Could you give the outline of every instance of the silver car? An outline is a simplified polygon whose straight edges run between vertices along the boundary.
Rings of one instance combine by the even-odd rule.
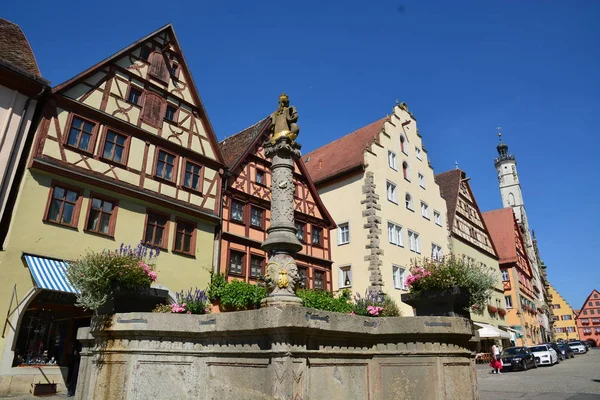
[[[572,349],[575,354],[583,354],[587,353],[587,349],[585,345],[579,341],[573,341],[567,343],[570,348]]]

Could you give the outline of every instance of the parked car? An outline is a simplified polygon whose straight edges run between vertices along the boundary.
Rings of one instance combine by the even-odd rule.
[[[545,344],[534,346],[530,346],[529,349],[533,354],[535,358],[536,363],[539,365],[548,365],[552,366],[560,362],[557,352],[549,345]]]
[[[595,341],[591,339],[587,339],[589,340],[584,340],[584,343],[585,341],[587,345],[588,347],[589,348],[593,348],[597,347],[597,345]]]
[[[510,370],[521,369],[525,371],[530,367],[537,368],[537,363],[533,354],[528,347],[512,347],[506,349],[501,353],[501,357],[503,365],[502,370]]]
[[[558,343],[554,342],[548,342],[550,343],[545,343],[543,344],[547,345],[553,349],[554,349],[557,354],[559,361],[563,361],[565,358],[560,348]]]
[[[568,346],[572,349],[575,354],[584,354],[588,351],[585,345],[580,341],[570,341],[569,343],[568,341]]]
[[[563,355],[563,359],[570,358],[574,358],[574,352],[566,342],[562,342],[564,343],[559,343],[558,346],[562,355]]]

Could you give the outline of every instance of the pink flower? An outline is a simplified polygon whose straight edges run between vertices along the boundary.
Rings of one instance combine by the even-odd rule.
[[[185,304],[180,305],[176,303],[175,303],[171,305],[171,312],[174,313],[182,313],[186,311],[185,308]]]
[[[373,316],[378,316],[379,314],[383,309],[383,307],[377,306],[368,306],[367,309],[368,313]]]
[[[187,314],[192,314],[191,311],[188,311]]]
[[[352,315],[356,315],[357,314],[353,311],[348,314]]]

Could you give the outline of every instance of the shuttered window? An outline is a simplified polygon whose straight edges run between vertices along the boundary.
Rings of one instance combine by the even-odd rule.
[[[142,115],[144,122],[152,126],[157,128],[161,126],[163,120],[165,101],[161,96],[156,93],[150,91],[146,91]]]
[[[150,65],[149,70],[149,75],[162,81],[163,82],[167,82],[170,74],[169,69],[166,63],[163,55],[159,52],[155,51],[155,52],[151,53],[149,57],[149,61]]]

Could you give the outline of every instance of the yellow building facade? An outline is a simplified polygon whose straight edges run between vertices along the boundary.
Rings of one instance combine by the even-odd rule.
[[[571,306],[568,303],[552,285],[550,285],[549,291],[551,295],[552,302],[550,305],[553,311],[554,321],[554,329],[555,339],[557,340],[561,339],[567,341],[573,339],[579,340],[580,339],[576,321],[576,317]]]
[[[408,292],[405,280],[416,260],[448,253],[448,232],[446,226],[446,204],[434,179],[434,173],[417,127],[417,121],[404,103],[395,105],[390,116],[381,119],[303,156],[304,161],[322,200],[334,219],[338,229],[332,231],[333,291],[347,288],[362,295],[370,288],[382,290],[394,299],[405,316],[413,315],[413,308],[401,302],[401,294]]]
[[[74,306],[74,296],[60,272],[67,261],[76,259],[87,251],[116,250],[122,244],[135,246],[141,242],[162,250],[157,262],[158,284],[173,293],[191,288],[206,288],[213,265],[214,231],[220,220],[220,192],[223,163],[216,139],[184,59],[172,26],[167,25],[57,87],[46,103],[13,212],[11,224],[0,255],[3,278],[0,288],[0,314],[9,316],[0,343],[0,395],[29,392],[33,383],[48,380],[63,385],[71,360],[76,328],[89,324],[90,312]]]

